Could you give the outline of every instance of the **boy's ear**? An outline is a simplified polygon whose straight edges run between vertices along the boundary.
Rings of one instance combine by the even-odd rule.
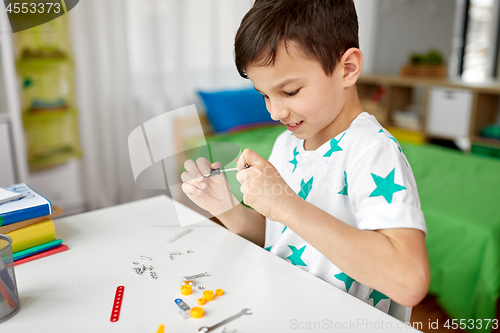
[[[357,48],[349,48],[344,54],[341,59],[341,65],[343,65],[343,74],[344,88],[346,88],[354,86],[361,73],[363,65],[363,56],[361,51]]]

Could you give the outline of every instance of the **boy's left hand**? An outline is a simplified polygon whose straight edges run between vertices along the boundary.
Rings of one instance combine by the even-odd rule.
[[[245,149],[239,159],[237,163],[238,172],[236,176],[237,180],[242,184],[240,189],[244,196],[243,199],[244,203],[250,206],[263,215],[274,221],[283,221],[283,217],[290,206],[291,201],[298,196],[287,184],[273,165],[268,161],[255,152],[249,149]],[[245,165],[251,166],[245,170]]]

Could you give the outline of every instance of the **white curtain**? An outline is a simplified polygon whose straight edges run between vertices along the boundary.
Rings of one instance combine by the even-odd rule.
[[[235,68],[233,57],[234,36],[241,20],[250,7],[250,0],[128,0],[128,33],[133,95],[139,109],[150,110],[158,114],[198,102],[194,89],[215,89],[246,85],[250,83],[246,80],[240,78]]]
[[[86,0],[81,2],[70,12],[77,81],[77,96],[80,113],[80,124],[85,174],[86,195],[90,209],[94,209],[131,201],[157,194],[162,192],[141,189],[134,183],[128,153],[127,138],[132,130],[153,117],[175,109],[195,103],[200,111],[202,108],[196,96],[196,89],[210,90],[249,86],[250,82],[239,77],[234,65],[233,54],[234,36],[241,20],[252,4],[253,0]]]

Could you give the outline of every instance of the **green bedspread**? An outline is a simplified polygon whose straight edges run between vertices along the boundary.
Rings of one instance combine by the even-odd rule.
[[[457,319],[491,319],[495,317],[496,306],[500,293],[500,194],[500,161],[483,157],[467,155],[449,149],[431,145],[415,145],[402,143],[401,146],[413,169],[428,229],[426,241],[429,255],[431,271],[431,283],[429,293],[436,295],[438,302],[451,317]],[[230,142],[239,145],[241,149],[250,148],[266,158],[270,155],[275,138],[287,128],[281,126],[261,128],[231,134],[219,135],[207,138],[207,142]],[[241,200],[240,185],[232,173],[227,177],[234,194]]]
[[[500,161],[484,157],[463,154],[457,151],[431,145],[418,146],[409,144],[400,144],[413,169],[428,230],[427,245],[431,270],[431,283],[429,292],[437,296],[438,302],[453,319],[495,319],[496,306],[500,293]]]

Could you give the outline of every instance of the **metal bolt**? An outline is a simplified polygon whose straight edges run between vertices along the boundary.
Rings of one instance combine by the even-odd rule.
[[[202,291],[202,290],[206,289],[202,286],[198,286],[198,290]]]
[[[147,270],[152,271],[153,269],[153,265],[152,267],[151,265],[147,267]]]
[[[139,263],[135,261],[131,263],[134,265],[138,265]]]
[[[152,258],[141,255],[140,258],[140,259],[144,260],[148,260],[151,261],[152,259]]]
[[[169,254],[168,256],[169,260],[173,260],[173,259],[172,255]]]

